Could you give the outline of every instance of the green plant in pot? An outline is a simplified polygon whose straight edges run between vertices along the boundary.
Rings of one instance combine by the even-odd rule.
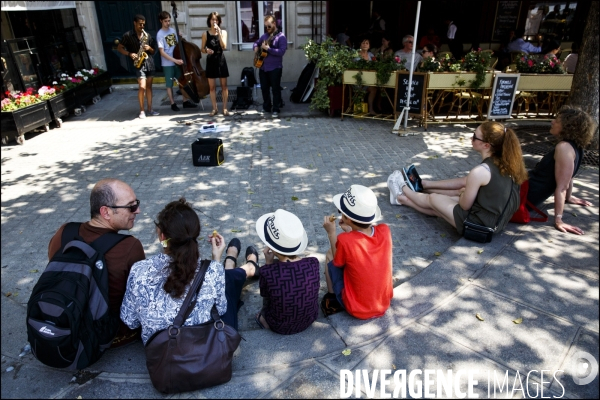
[[[474,89],[481,87],[485,80],[486,74],[487,69],[491,59],[491,53],[487,52],[482,52],[480,48],[476,51],[472,51],[466,54],[462,60],[462,67],[465,71],[477,73],[475,79],[471,82],[470,87]]]
[[[328,38],[320,44],[310,40],[302,46],[307,58],[310,62],[314,62],[319,70],[318,81],[311,99],[310,109],[316,109],[324,111],[328,109],[330,105],[327,88],[330,86],[340,86],[343,82],[343,74],[350,64],[358,55],[357,51],[336,43],[330,38]]]

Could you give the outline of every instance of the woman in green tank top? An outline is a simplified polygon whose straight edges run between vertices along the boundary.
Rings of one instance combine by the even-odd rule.
[[[488,121],[480,125],[471,138],[473,149],[481,155],[483,162],[473,168],[466,177],[437,181],[421,180],[422,192],[415,192],[407,184],[402,174],[397,174],[396,184],[392,189],[399,204],[408,206],[425,214],[443,218],[457,229],[459,234],[463,234],[463,223],[470,210],[469,221],[493,228],[497,225],[497,231],[501,231],[519,206],[519,185],[528,178],[524,163],[520,145],[514,131],[497,122]],[[500,221],[497,219],[507,207]]]

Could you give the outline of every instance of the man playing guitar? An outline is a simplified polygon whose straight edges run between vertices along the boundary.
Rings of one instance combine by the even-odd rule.
[[[257,59],[262,59],[259,71],[259,76],[263,99],[263,109],[261,114],[272,112],[272,118],[278,118],[280,110],[281,100],[281,81],[283,64],[282,63],[283,57],[287,49],[287,40],[284,34],[277,30],[276,21],[273,15],[269,15],[264,18],[264,23],[267,33],[263,34],[253,45],[254,51]],[[264,56],[258,53],[260,48],[261,53],[267,53]],[[273,93],[273,98],[271,102],[271,88]]]

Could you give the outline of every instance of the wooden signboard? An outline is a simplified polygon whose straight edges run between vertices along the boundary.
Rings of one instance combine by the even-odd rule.
[[[426,85],[427,73],[414,72],[412,78],[411,95],[409,105],[410,109],[408,114],[416,114],[420,115],[424,114],[426,98]],[[406,103],[409,81],[409,71],[403,71],[401,72],[397,72],[396,89],[396,95],[395,108],[396,112],[401,113]]]
[[[511,117],[512,110],[520,76],[520,74],[509,74],[499,73],[495,75],[490,102],[488,110],[488,119],[506,119]]]
[[[492,40],[495,41],[500,41],[506,38],[510,30],[516,30],[518,24],[521,5],[522,1],[498,1],[493,31]]]

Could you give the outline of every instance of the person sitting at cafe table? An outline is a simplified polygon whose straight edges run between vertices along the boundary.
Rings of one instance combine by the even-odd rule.
[[[404,64],[406,69],[410,71],[411,67],[414,72],[415,68],[422,62],[422,57],[419,53],[415,53],[414,58],[414,64],[412,64],[412,54],[414,39],[412,35],[405,35],[402,40],[403,48],[395,52],[393,56],[398,56],[402,60],[404,60]]]
[[[557,54],[559,54],[561,50],[561,43],[554,39],[550,39],[544,46],[544,48],[542,52],[547,56],[552,59],[557,59]]]
[[[423,47],[421,53],[423,61],[418,65],[422,66],[423,62],[424,61],[429,59],[433,62],[436,58],[437,54],[437,47],[432,44],[428,44]]]
[[[370,47],[370,40],[366,37],[361,43],[359,51],[359,56],[356,60],[362,59],[368,61],[372,61],[376,57],[369,51]],[[368,92],[368,114],[372,115],[376,115],[376,112],[374,111],[373,104],[377,91],[377,87],[369,86],[365,88]]]
[[[516,31],[514,39],[510,42],[507,46],[508,51],[513,52],[522,52],[527,54],[534,53],[542,53],[542,48],[539,44],[539,36],[538,39],[538,47],[529,42],[526,42],[523,38],[524,34],[524,30],[520,30]]]

